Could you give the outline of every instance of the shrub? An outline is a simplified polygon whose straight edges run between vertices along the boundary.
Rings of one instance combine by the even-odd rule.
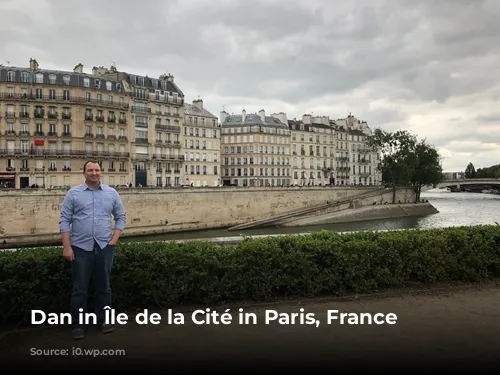
[[[220,246],[207,242],[192,241],[187,243],[156,242],[146,243],[131,242],[119,244],[112,273],[113,308],[125,312],[141,308],[170,308],[188,304],[214,306],[218,304],[245,300],[268,301],[279,298],[316,296],[374,292],[381,288],[403,287],[410,285],[452,281],[479,281],[500,276],[500,226],[480,226],[424,230],[412,230],[385,232],[363,232],[342,234],[326,231],[306,235],[271,237],[254,239],[248,238],[234,246]],[[50,312],[68,312],[71,284],[69,263],[62,258],[62,250],[55,248],[37,248],[0,252],[0,323],[29,323],[32,308]]]

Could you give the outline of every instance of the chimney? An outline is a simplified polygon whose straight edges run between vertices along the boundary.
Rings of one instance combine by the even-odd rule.
[[[31,71],[35,71],[39,69],[39,65],[37,61],[35,60],[37,59],[34,59],[30,58],[30,69]]]
[[[83,65],[80,63],[74,67],[73,71],[76,73],[83,73]]]
[[[265,123],[265,111],[266,110],[262,109],[259,111],[259,115],[263,123],[264,121]]]
[[[281,112],[278,115],[279,120],[283,123],[283,124],[288,125],[288,120],[286,114],[287,113]]]
[[[303,125],[304,124],[310,124],[312,123],[311,119],[311,115],[309,114],[304,114],[302,118]]]
[[[195,99],[197,100],[193,100],[192,104],[194,104],[192,105],[198,108],[198,109],[203,110],[203,100],[201,99]]]
[[[172,74],[168,74],[167,77],[167,81],[172,82],[174,82],[174,76]]]
[[[227,118],[228,117],[228,113],[224,111],[221,111],[220,114],[220,120],[221,124],[223,124]]]
[[[242,111],[242,123],[244,123],[246,118],[246,111],[244,108]]]

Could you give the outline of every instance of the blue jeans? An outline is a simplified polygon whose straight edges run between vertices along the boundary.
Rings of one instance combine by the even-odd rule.
[[[92,251],[86,251],[72,245],[75,257],[71,263],[72,281],[72,290],[70,302],[73,328],[84,328],[86,320],[84,314],[87,313],[87,305],[88,287],[93,276],[95,289],[94,300],[94,312],[97,317],[97,323],[102,324],[105,320],[105,312],[104,307],[108,306],[111,307],[111,292],[110,279],[111,269],[114,258],[115,246],[108,245],[102,250],[95,241],[94,246]],[[84,310],[81,312],[82,322],[79,321],[80,315],[80,308]],[[90,317],[88,323],[94,322]]]

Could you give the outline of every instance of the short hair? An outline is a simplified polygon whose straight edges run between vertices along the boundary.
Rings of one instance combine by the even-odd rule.
[[[83,168],[84,173],[86,170],[87,165],[90,163],[94,163],[99,165],[99,163],[97,161],[93,160],[89,160],[85,162]]]

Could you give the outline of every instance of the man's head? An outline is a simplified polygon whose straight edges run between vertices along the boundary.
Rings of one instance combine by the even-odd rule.
[[[86,181],[90,183],[98,183],[101,177],[101,169],[99,165],[96,161],[88,161],[84,164],[83,173]]]

